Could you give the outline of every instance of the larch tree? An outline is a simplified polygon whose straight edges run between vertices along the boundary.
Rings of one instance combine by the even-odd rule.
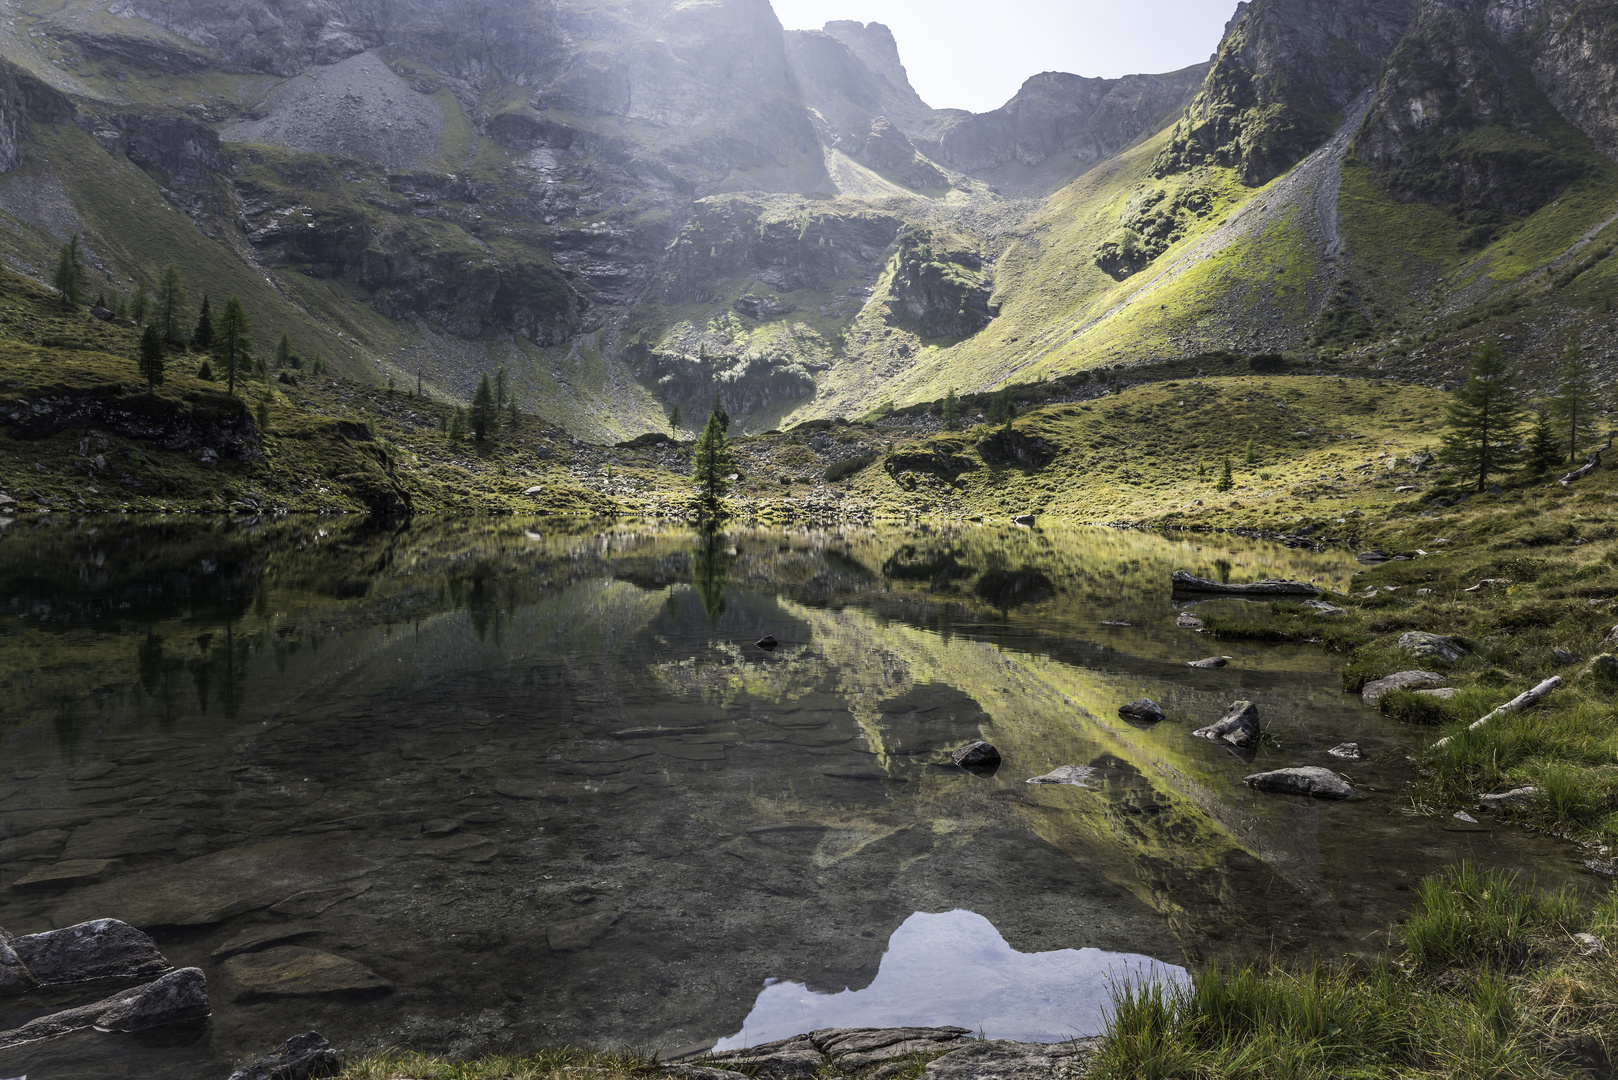
[[[198,352],[206,352],[210,350],[213,342],[214,332],[212,324],[211,307],[208,295],[204,292],[197,322],[191,336],[191,347]]]
[[[496,416],[496,409],[493,389],[488,374],[483,374],[473,396],[470,412],[470,423],[474,437],[478,441],[485,440]]]
[[[144,279],[137,279],[129,310],[130,319],[137,325],[144,325],[149,314],[151,301],[148,287]]]
[[[1562,465],[1563,461],[1562,445],[1545,409],[1541,409],[1536,414],[1535,421],[1530,431],[1526,457],[1528,467],[1534,475],[1542,475]]]
[[[1455,391],[1445,415],[1446,430],[1442,437],[1442,455],[1445,461],[1466,479],[1475,477],[1477,491],[1485,490],[1490,476],[1507,470],[1519,460],[1518,442],[1522,411],[1519,393],[1514,384],[1514,375],[1497,342],[1491,341],[1482,346],[1468,365],[1465,383]]]
[[[226,301],[214,338],[214,354],[227,375],[229,392],[234,393],[237,371],[247,373],[252,362],[251,322],[238,297],[233,294]]]
[[[693,454],[691,480],[697,487],[699,519],[704,522],[716,522],[723,514],[723,499],[730,489],[729,478],[734,468],[734,462],[721,412],[717,408],[710,416],[696,444]]]
[[[79,238],[76,233],[70,240],[60,248],[52,283],[58,292],[61,305],[70,308],[79,305],[83,273],[79,252]]]
[[[1551,416],[1555,422],[1561,444],[1566,448],[1566,461],[1579,461],[1579,450],[1594,440],[1596,433],[1594,423],[1601,406],[1593,372],[1589,363],[1576,344],[1569,346],[1557,371],[1557,387],[1549,402]]]
[[[166,343],[177,346],[184,346],[186,337],[183,325],[186,294],[177,264],[171,263],[163,268],[154,302],[153,318]]]
[[[952,387],[947,392],[942,404],[941,418],[944,429],[952,431],[959,430],[961,423],[961,411],[958,399]]]

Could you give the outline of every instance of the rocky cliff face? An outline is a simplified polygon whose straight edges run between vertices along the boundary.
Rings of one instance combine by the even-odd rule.
[[[11,64],[0,61],[0,173],[12,171],[20,162],[30,122],[53,123],[66,122],[72,118],[73,110],[68,100],[39,80],[19,70]]]
[[[1327,139],[1354,98],[1375,84],[1384,63],[1413,20],[1418,0],[1257,0],[1243,1],[1227,28],[1210,72],[1158,164],[1159,175],[1182,171],[1206,160],[1235,168],[1245,183],[1259,185],[1288,169]]]

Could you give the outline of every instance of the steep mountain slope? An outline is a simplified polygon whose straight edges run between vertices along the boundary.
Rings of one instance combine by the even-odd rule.
[[[1618,134],[1611,10],[1553,0],[1259,0],[1239,6],[1211,65],[1107,81],[1043,72],[1000,109],[979,115],[930,108],[909,85],[896,41],[881,24],[831,22],[822,31],[784,32],[766,0],[496,0],[492,3],[28,0],[0,31],[0,251],[10,268],[44,280],[62,241],[81,233],[92,295],[126,301],[171,261],[181,266],[192,296],[238,293],[253,315],[261,353],[284,331],[298,354],[355,378],[421,384],[444,402],[467,400],[480,374],[504,368],[522,406],[583,436],[610,439],[666,426],[670,409],[697,423],[715,396],[750,430],[1103,366],[1225,352],[1286,353],[1310,371],[1344,349],[1377,351],[1386,367],[1438,374],[1485,332],[1509,334],[1535,362],[1610,321]]]

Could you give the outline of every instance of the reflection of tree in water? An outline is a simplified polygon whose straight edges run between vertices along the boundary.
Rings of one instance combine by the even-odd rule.
[[[1015,570],[998,568],[986,571],[974,586],[975,593],[1002,610],[1045,599],[1054,593],[1055,587],[1049,578],[1041,571],[1026,566]]]
[[[479,565],[473,568],[467,578],[452,577],[447,580],[447,590],[452,606],[466,610],[475,635],[480,643],[486,642],[492,632],[494,644],[501,645],[503,637],[503,621],[514,601],[503,601],[499,586],[493,580],[493,573],[488,567]]]
[[[1214,561],[1214,567],[1216,578],[1220,583],[1229,584],[1233,567],[1229,560],[1221,558]]]
[[[700,543],[692,551],[691,565],[692,583],[700,598],[711,625],[716,627],[719,617],[725,609],[724,593],[735,558],[735,550],[726,545],[723,534],[711,529],[704,529],[700,535]]]
[[[225,717],[236,719],[245,700],[252,641],[236,633],[234,624],[227,623],[223,634],[205,633],[197,636],[198,655],[188,664],[196,689],[200,711],[205,714],[209,711],[211,695],[217,679],[218,704]]]

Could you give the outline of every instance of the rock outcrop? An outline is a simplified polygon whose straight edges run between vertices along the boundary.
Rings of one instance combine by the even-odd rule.
[[[1222,718],[1215,723],[1193,731],[1192,736],[1215,741],[1222,741],[1237,747],[1244,748],[1255,742],[1261,734],[1257,706],[1250,701],[1240,700],[1233,703]]]
[[[1244,783],[1262,791],[1304,795],[1317,798],[1338,800],[1351,798],[1357,793],[1353,786],[1333,771],[1319,766],[1307,766],[1281,769],[1250,775],[1244,778]]]
[[[30,123],[62,123],[72,119],[74,110],[67,98],[32,76],[10,64],[0,60],[0,173],[11,172],[21,161]]]

